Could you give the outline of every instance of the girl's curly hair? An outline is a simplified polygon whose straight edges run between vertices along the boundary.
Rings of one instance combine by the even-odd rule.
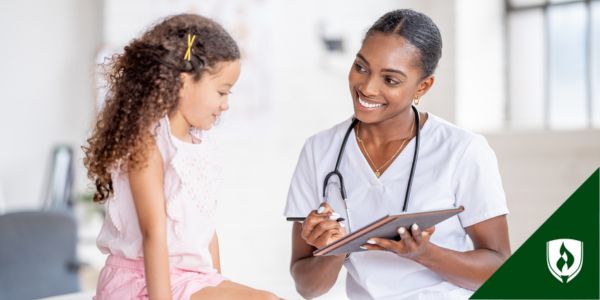
[[[114,168],[142,168],[147,159],[147,146],[153,142],[152,128],[162,117],[176,109],[179,101],[179,92],[182,86],[181,73],[190,73],[195,81],[200,80],[204,72],[211,72],[213,67],[219,62],[234,61],[240,58],[239,48],[231,36],[217,23],[207,18],[192,14],[183,14],[169,17],[151,28],[139,38],[134,40],[124,48],[124,52],[113,56],[104,66],[106,71],[105,77],[108,84],[108,91],[103,109],[99,114],[91,136],[82,148],[85,154],[84,163],[88,171],[88,177],[95,183],[96,191],[93,198],[95,202],[102,202],[110,197],[113,191],[111,173]],[[184,59],[188,46],[188,35],[197,35],[191,49],[191,59]]]

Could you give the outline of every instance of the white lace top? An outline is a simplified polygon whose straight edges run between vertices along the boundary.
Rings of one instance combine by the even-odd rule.
[[[164,191],[167,219],[167,238],[170,266],[201,272],[214,272],[212,261],[208,247],[215,230],[216,191],[221,181],[221,170],[215,160],[216,154],[214,142],[210,136],[199,131],[191,132],[202,142],[198,144],[191,144],[179,140],[171,134],[168,117],[164,117],[155,128],[155,140],[163,159],[164,167]],[[113,170],[112,175],[114,194],[106,203],[106,218],[97,240],[97,245],[102,253],[116,255],[131,259],[143,259],[142,237],[132,196],[127,173],[120,170]]]

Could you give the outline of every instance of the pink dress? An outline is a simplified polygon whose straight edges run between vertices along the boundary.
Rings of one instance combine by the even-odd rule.
[[[215,159],[216,153],[213,140],[205,133],[196,130],[191,133],[202,141],[198,144],[186,143],[175,138],[171,133],[168,117],[164,116],[154,130],[156,143],[162,156],[164,165],[164,191],[167,220],[167,238],[173,299],[189,299],[192,294],[205,287],[218,285],[224,279],[213,266],[209,246],[215,231],[216,190],[221,181],[220,170]],[[114,194],[106,203],[106,218],[97,240],[97,245],[102,253],[109,254],[106,264],[100,275],[95,299],[148,299],[147,294],[143,258],[142,237],[128,179],[127,173],[116,169],[112,173]]]

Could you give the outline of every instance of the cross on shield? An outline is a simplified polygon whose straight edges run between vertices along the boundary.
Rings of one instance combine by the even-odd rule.
[[[546,244],[547,256],[546,254],[548,268],[553,276],[562,283],[567,283],[577,276],[581,269],[583,262],[583,242],[572,239],[556,239],[547,242]]]

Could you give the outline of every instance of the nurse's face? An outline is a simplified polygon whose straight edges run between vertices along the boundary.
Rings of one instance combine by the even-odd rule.
[[[354,106],[355,115],[360,121],[371,124],[393,119],[399,116],[410,116],[410,106],[414,98],[422,96],[428,89],[434,81],[432,76],[423,79],[423,74],[419,64],[420,54],[419,49],[410,44],[406,39],[396,34],[373,33],[367,37],[357,55],[349,74],[349,84]]]

